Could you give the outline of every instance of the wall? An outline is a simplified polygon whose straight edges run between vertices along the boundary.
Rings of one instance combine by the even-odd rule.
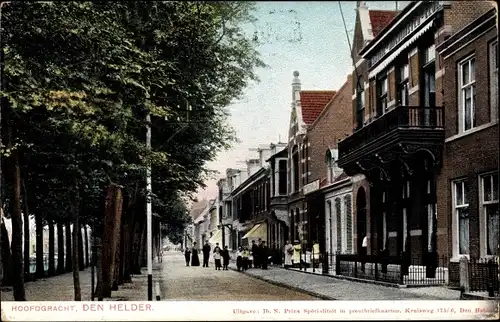
[[[350,123],[352,116],[351,100],[352,82],[352,77],[350,74],[346,81],[316,120],[307,131],[307,139],[310,144],[309,149],[309,154],[308,167],[309,171],[308,182],[312,182],[318,179],[321,180],[327,176],[326,152],[328,149],[337,148],[337,141],[353,131]]]

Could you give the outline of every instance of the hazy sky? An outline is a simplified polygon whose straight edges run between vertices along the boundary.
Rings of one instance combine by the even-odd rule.
[[[264,43],[258,47],[262,59],[269,67],[257,71],[260,78],[260,83],[248,86],[244,99],[230,107],[232,125],[235,129],[241,142],[231,150],[220,154],[217,160],[208,164],[210,168],[220,172],[219,178],[224,176],[226,169],[231,167],[242,168],[246,158],[256,157],[256,153],[248,150],[262,144],[276,143],[280,137],[282,142],[287,142],[287,137],[291,105],[291,84],[294,70],[299,71],[303,90],[335,90],[341,87],[352,70],[352,63],[349,53],[349,47],[339,7],[339,1],[307,1],[305,2],[257,2],[256,23],[247,27],[250,35],[256,31]],[[354,30],[356,2],[340,1],[351,43]],[[369,9],[395,9],[397,1],[365,1]],[[199,192],[198,198],[215,198],[217,191],[216,180],[207,182],[207,189]],[[399,10],[410,1],[398,1]]]

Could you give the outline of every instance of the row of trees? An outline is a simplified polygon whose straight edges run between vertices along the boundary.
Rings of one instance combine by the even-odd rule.
[[[28,216],[35,216],[38,239],[42,240],[43,226],[49,226],[49,276],[57,273],[54,267],[54,225],[61,237],[66,226],[66,249],[71,251],[71,256],[58,256],[59,273],[72,268],[75,284],[75,300],[81,300],[78,271],[82,268],[82,243],[78,227],[93,227],[93,237],[107,238],[112,232],[117,245],[117,273],[111,280],[118,284],[130,280],[130,273],[139,274],[144,261],[145,219],[145,200],[151,197],[154,211],[166,225],[166,232],[175,243],[189,219],[186,202],[212,173],[204,164],[236,141],[233,129],[228,124],[227,106],[240,97],[248,82],[257,80],[254,69],[264,66],[255,48],[256,43],[243,30],[244,24],[252,20],[253,4],[248,2],[171,2],[158,1],[138,2],[121,1],[52,2],[12,1],[2,6],[1,19],[2,76],[1,81],[1,157],[2,179],[0,202],[5,215],[12,220],[12,242],[9,246],[2,226],[2,246],[3,280],[12,284],[15,300],[26,300],[24,285],[26,269],[22,250]],[[37,242],[37,275],[43,272],[43,243]],[[152,172],[153,194],[147,194],[145,177],[149,166]],[[115,270],[108,261],[103,256],[99,270]],[[151,126],[151,148],[146,145],[146,127]],[[112,224],[104,224],[107,215],[116,218]],[[59,253],[64,247],[62,239],[57,238]],[[109,291],[101,291],[100,296],[111,296]],[[76,228],[69,237],[71,223]]]

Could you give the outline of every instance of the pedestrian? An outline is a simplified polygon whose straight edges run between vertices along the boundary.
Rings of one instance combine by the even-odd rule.
[[[297,267],[298,265],[300,268],[301,258],[301,246],[299,240],[296,240],[294,241],[292,262],[293,267]]]
[[[288,239],[287,241],[284,250],[285,256],[285,260],[284,267],[287,268],[291,267],[293,265],[292,258],[292,257],[294,253],[294,249],[292,244]]]
[[[221,254],[221,248],[219,247],[219,243],[216,243],[216,247],[215,245],[214,250],[213,252],[214,254],[214,258],[215,260],[215,255],[217,252],[220,256]],[[216,268],[217,270],[217,265]]]
[[[313,244],[312,250],[313,266],[317,268],[319,267],[320,257],[320,246],[318,242],[319,241],[314,241]]]
[[[211,248],[208,241],[205,241],[205,245],[204,245],[202,250],[203,252],[203,267],[208,267],[209,259],[210,252]]]
[[[259,252],[259,247],[255,242],[255,240],[252,240],[251,253],[252,253],[253,261],[253,267],[257,268],[258,266],[259,268],[259,255],[258,250]]]
[[[189,266],[190,261],[191,251],[190,249],[186,247],[184,254],[186,263],[186,266]]]
[[[269,257],[269,249],[264,240],[263,242],[262,240],[261,245],[259,251],[260,263],[260,267],[263,269],[267,269]]]
[[[224,248],[222,252],[223,264],[223,270],[228,270],[229,260],[230,260],[230,256],[228,248],[228,246],[224,246]]]
[[[215,270],[220,270],[222,265],[221,264],[221,256],[222,258],[220,251],[220,247],[217,247],[214,253]]]
[[[195,242],[194,241],[193,245],[191,253],[192,253],[191,260],[191,266],[200,266],[200,263],[198,255],[197,243]]]
[[[245,247],[243,253],[242,260],[243,258],[242,262],[243,266],[242,264],[243,271],[246,271],[248,268],[248,264],[249,254],[250,256],[249,251],[247,247]]]
[[[240,246],[237,251],[236,254],[236,260],[237,270],[240,271],[243,267],[243,255],[244,251],[242,247]]]

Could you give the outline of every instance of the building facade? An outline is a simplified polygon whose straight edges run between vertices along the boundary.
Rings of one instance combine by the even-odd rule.
[[[450,285],[459,286],[459,257],[466,256],[472,258],[483,258],[498,255],[499,239],[498,189],[498,161],[499,155],[498,136],[498,48],[495,13],[493,8],[481,15],[482,10],[474,9],[475,17],[469,24],[458,30],[454,25],[462,21],[450,21],[452,29],[438,37],[437,50],[442,61],[443,79],[442,84],[446,123],[445,134],[445,146],[443,152],[443,165],[437,180],[437,214],[447,214],[447,216],[438,216],[438,245],[450,257]]]
[[[336,91],[305,91],[301,90],[301,83],[299,79],[299,72],[295,71],[293,74],[294,78],[292,84],[292,97],[291,112],[288,141],[288,187],[287,191],[288,197],[288,211],[290,220],[289,238],[293,241],[297,240],[301,242],[304,248],[311,248],[312,244],[311,233],[315,225],[312,221],[317,219],[310,216],[304,198],[303,188],[308,182],[309,170],[307,161],[310,159],[309,150],[310,144],[307,139],[307,128],[314,122],[325,106],[335,95]]]
[[[405,270],[411,265],[425,266],[427,278],[433,278],[438,264],[438,255],[448,255],[448,231],[442,218],[448,217],[448,213],[438,214],[438,189],[444,189],[437,184],[442,182],[443,158],[449,146],[444,143],[450,124],[446,118],[448,111],[453,114],[456,106],[445,105],[443,99],[444,79],[451,77],[450,82],[456,81],[455,73],[446,71],[442,58],[435,51],[441,37],[449,36],[471,23],[474,18],[491,9],[491,4],[484,1],[456,2],[440,1],[414,1],[407,6],[395,17],[367,44],[359,51],[360,61],[356,70],[357,78],[353,102],[356,113],[353,124],[355,130],[352,135],[339,142],[339,164],[349,176],[364,175],[370,185],[354,189],[358,249],[361,235],[366,231],[368,239],[367,253],[376,255],[383,251],[390,256],[402,256]]]
[[[352,132],[352,106],[351,102],[352,80],[352,76],[349,75],[346,81],[325,106],[311,125],[307,127],[306,137],[309,144],[308,148],[309,154],[306,161],[308,172],[306,178],[307,180],[303,190],[306,206],[308,212],[307,217],[310,222],[310,228],[309,243],[319,242],[320,251],[327,249],[327,244],[326,239],[330,234],[325,224],[325,187],[330,185],[336,181],[343,172],[337,165],[338,154],[337,141],[346,136]],[[353,217],[349,214],[349,218]]]

